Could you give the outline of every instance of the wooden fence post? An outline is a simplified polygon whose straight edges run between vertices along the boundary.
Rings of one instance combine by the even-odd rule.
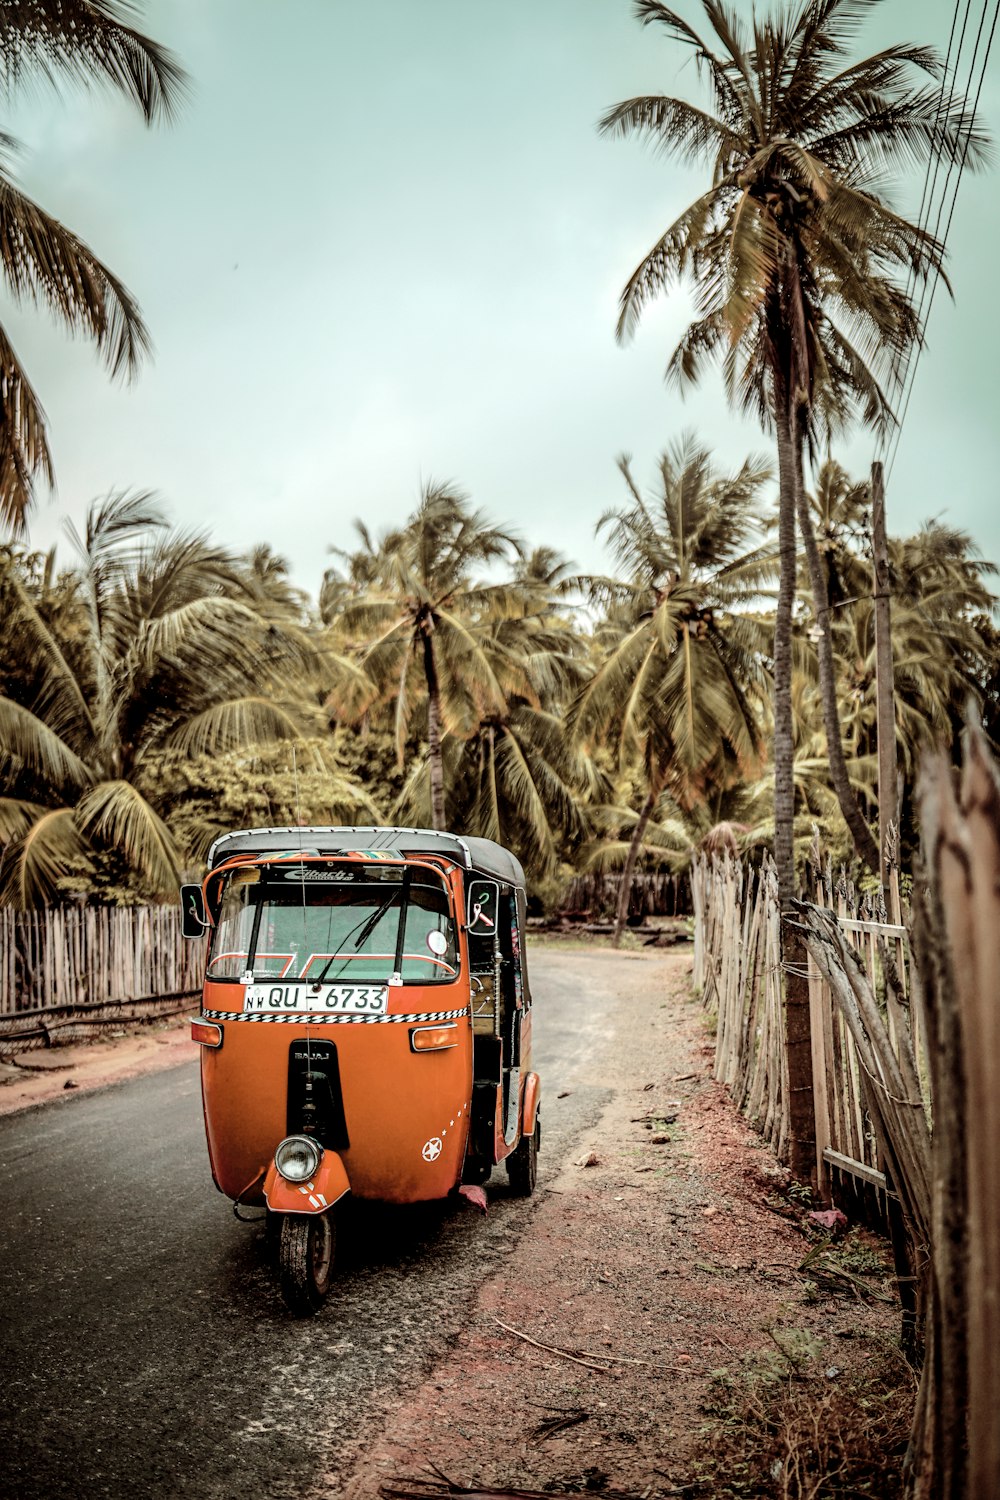
[[[882,463],[875,461],[872,466],[871,488],[872,506],[872,532],[874,575],[874,625],[875,637],[880,871],[879,878],[885,892],[888,881],[889,844],[898,826],[896,785],[897,765],[895,736],[894,689],[890,610],[891,586],[888,558]]]

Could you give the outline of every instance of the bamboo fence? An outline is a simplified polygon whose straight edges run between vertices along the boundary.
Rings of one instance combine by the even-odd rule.
[[[202,942],[183,939],[179,906],[121,908],[86,906],[78,908],[58,907],[24,913],[0,908],[0,1046],[7,1041],[22,1046],[48,1044],[57,1032],[61,1041],[85,1028],[169,1012],[200,992],[204,959]]]
[[[830,864],[810,877],[816,902],[797,904],[807,950],[816,1132],[816,1178],[825,1202],[846,1177],[885,1193],[888,1158],[898,1174],[904,1157],[913,1183],[913,1221],[923,1229],[931,1099],[925,1024],[911,981],[909,942],[894,879],[890,896],[891,922],[842,875],[835,883]],[[728,856],[701,857],[693,869],[692,888],[695,911],[695,983],[717,1021],[715,1075],[730,1088],[735,1101],[782,1156],[787,1137],[787,1064],[785,1059],[779,921],[776,875],[769,860],[757,871]],[[886,1202],[880,1197],[875,1217],[886,1217]]]
[[[843,873],[835,882],[829,861],[825,869],[812,871],[815,901],[798,907],[808,954],[817,1140],[817,1171],[821,1191],[829,1195],[830,1169],[846,1171],[881,1188],[885,1186],[884,1157],[902,1152],[912,1158],[909,1176],[923,1205],[931,1114],[931,1083],[920,989],[913,981],[909,934],[903,919],[895,870],[889,879],[889,913],[881,909],[881,899],[860,895]]]
[[[914,938],[929,1036],[935,1100],[930,1203],[932,1268],[924,1366],[910,1448],[916,1500],[994,1500],[1000,1492],[1000,1181],[1000,893],[1000,771],[980,729],[969,730],[960,782],[943,756],[925,767],[920,799],[926,878],[914,890]]]
[[[638,872],[634,875],[629,905],[629,917],[688,915],[690,910],[686,877],[664,871]],[[559,899],[559,909],[563,914],[580,913],[592,917],[606,916],[613,919],[616,910],[621,879],[621,872],[589,872],[575,876],[568,884]]]
[[[782,1158],[788,1141],[788,1079],[781,988],[780,935],[776,873],[769,860],[757,871],[726,855],[701,856],[692,867],[691,884],[695,921],[694,981],[707,1009],[716,1015],[715,1077],[728,1086],[736,1103]]]

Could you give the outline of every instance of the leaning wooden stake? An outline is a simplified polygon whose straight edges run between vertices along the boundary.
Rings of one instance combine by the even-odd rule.
[[[876,689],[880,868],[879,875],[883,890],[887,890],[889,846],[898,824],[896,779],[897,775],[894,704],[894,687],[890,611],[890,581],[886,529],[882,463],[876,462],[872,465],[871,495],[872,499],[872,531],[874,574],[874,619],[876,666]]]

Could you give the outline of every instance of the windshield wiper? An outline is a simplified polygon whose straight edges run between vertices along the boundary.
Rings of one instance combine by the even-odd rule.
[[[355,942],[355,954],[357,954],[378,923],[386,914],[401,893],[405,893],[408,883],[408,871],[405,871],[402,885],[393,890],[382,906],[369,915],[355,932],[349,932],[344,939],[345,943],[353,937]],[[312,987],[317,993],[337,955],[331,955]],[[333,976],[334,981],[339,977],[347,963],[355,955],[346,955],[341,966]]]

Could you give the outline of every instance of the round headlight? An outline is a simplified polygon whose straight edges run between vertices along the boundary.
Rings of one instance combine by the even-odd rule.
[[[310,1137],[297,1135],[284,1139],[276,1149],[274,1159],[277,1170],[287,1181],[298,1183],[305,1181],[314,1175],[320,1163],[323,1154],[321,1146]]]

